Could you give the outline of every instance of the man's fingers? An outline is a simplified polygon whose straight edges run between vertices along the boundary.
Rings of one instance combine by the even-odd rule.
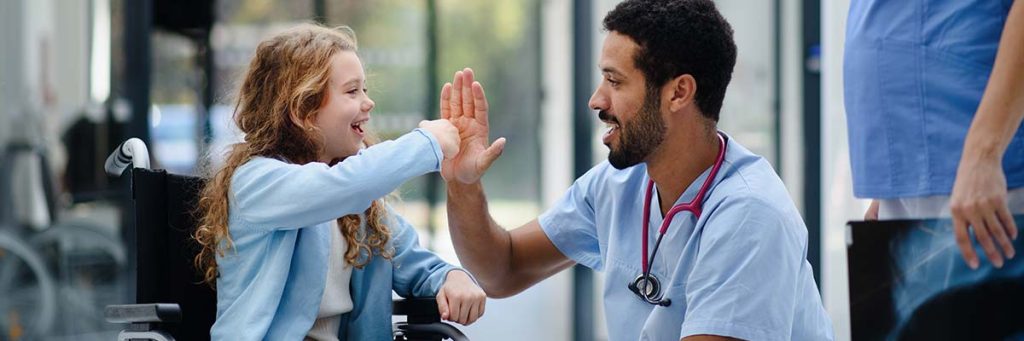
[[[488,111],[489,107],[486,98],[482,85],[478,82],[474,82],[472,85],[472,90],[473,94],[475,111],[474,116],[478,122],[485,126],[488,126]]]
[[[474,75],[472,69],[466,67],[462,72],[463,78],[461,100],[462,98],[462,104],[463,114],[468,117],[474,117],[475,111],[474,98],[472,92],[472,86],[474,82]]]
[[[506,143],[506,139],[503,137],[498,139],[494,142],[485,150],[481,159],[480,171],[484,171],[488,169],[495,160],[502,154],[504,147]]]
[[[450,309],[446,297],[445,290],[441,289],[438,293],[436,300],[438,305],[439,313],[443,320],[447,320],[450,315]]]
[[[985,223],[984,219],[975,218],[970,220],[971,226],[975,234],[975,238],[977,239],[989,261],[991,263],[997,268],[1001,268],[1003,264],[1003,260],[993,241],[993,237],[990,232],[990,229],[995,227],[990,227]]]
[[[971,269],[977,269],[979,265],[979,261],[969,237],[967,222],[963,219],[959,217],[954,217],[953,220],[954,236],[959,249],[960,249],[962,256],[967,264]]]
[[[453,77],[453,81],[452,94],[450,104],[452,118],[458,118],[463,116],[462,105],[462,98],[463,78],[462,71],[457,71]]]
[[[989,231],[1002,250],[1001,256],[1005,256],[1006,259],[1011,259],[1015,256],[1015,251],[1013,246],[1003,224],[1001,223],[997,213],[993,212],[994,213],[985,217],[985,224],[989,227]]]
[[[452,83],[446,83],[442,88],[440,96],[440,107],[441,117],[444,119],[451,119],[451,105],[450,101],[452,89]]]

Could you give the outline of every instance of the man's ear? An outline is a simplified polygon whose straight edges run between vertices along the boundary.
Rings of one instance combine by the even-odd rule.
[[[695,97],[697,86],[695,79],[691,74],[684,74],[671,79],[667,82],[665,91],[668,92],[669,104],[669,108],[670,112],[679,112],[693,104]]]

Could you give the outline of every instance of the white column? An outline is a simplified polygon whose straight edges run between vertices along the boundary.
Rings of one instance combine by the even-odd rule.
[[[845,24],[850,0],[822,1],[822,138],[822,172],[823,270],[824,303],[834,322],[837,340],[850,340],[850,322],[845,223],[850,220],[861,220],[868,203],[853,196],[843,95],[842,71]]]
[[[780,4],[780,59],[778,74],[780,78],[780,135],[781,150],[780,161],[782,171],[780,175],[797,207],[804,210],[804,166],[805,158],[802,152],[804,143],[803,134],[803,70],[802,7],[800,0],[779,0]]]

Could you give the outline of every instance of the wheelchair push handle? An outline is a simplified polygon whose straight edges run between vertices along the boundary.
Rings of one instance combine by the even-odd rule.
[[[110,175],[119,177],[128,166],[135,168],[150,168],[150,161],[148,149],[144,142],[140,139],[136,138],[131,138],[119,145],[117,149],[110,154],[105,163],[105,171]]]

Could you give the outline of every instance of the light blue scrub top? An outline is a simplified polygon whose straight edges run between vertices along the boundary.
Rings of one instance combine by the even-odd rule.
[[[967,132],[983,94],[993,66],[999,42],[1012,0],[852,0],[847,23],[844,56],[844,89],[854,193],[859,198],[900,198],[950,194]],[[1019,129],[1007,149],[1003,161],[1008,188],[1024,187],[1024,131]]]
[[[580,264],[605,273],[603,299],[610,340],[678,340],[689,335],[710,334],[753,340],[831,340],[833,336],[831,321],[824,309],[807,259],[807,229],[781,181],[768,162],[729,138],[725,158],[704,203],[702,216],[698,219],[685,212],[675,215],[654,260],[652,272],[663,284],[663,291],[672,304],[668,307],[654,306],[643,301],[626,287],[641,271],[641,230],[644,194],[648,179],[645,163],[623,170],[615,170],[607,161],[597,165],[577,180],[560,201],[539,218],[542,229],[563,254]],[[653,195],[649,237],[652,249],[662,220],[657,195]],[[710,167],[686,189],[676,204],[691,201],[710,172]]]

